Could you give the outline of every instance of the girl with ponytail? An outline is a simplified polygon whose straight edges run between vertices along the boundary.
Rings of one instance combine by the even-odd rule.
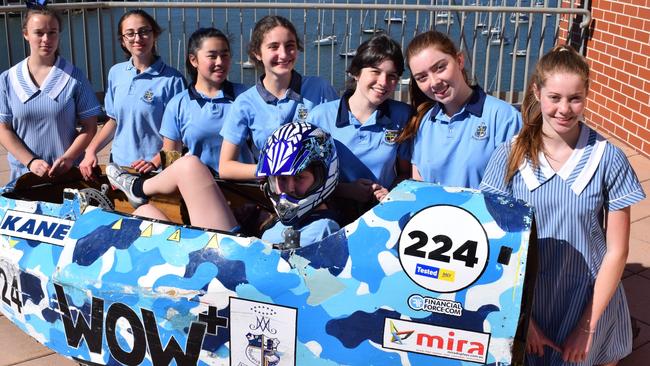
[[[541,58],[531,79],[522,107],[523,127],[516,139],[497,148],[489,162],[480,188],[486,191],[510,195],[528,202],[535,208],[540,263],[527,341],[528,365],[614,365],[632,351],[632,336],[629,311],[620,279],[624,269],[629,248],[630,206],[646,197],[624,153],[586,125],[583,118],[589,85],[589,68],[585,59],[569,46],[559,45]]]

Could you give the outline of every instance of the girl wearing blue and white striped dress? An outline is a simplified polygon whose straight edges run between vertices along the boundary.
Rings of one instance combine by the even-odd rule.
[[[630,224],[630,206],[643,199],[645,195],[634,172],[622,151],[608,142],[582,121],[588,91],[589,69],[585,59],[569,46],[559,45],[541,58],[532,77],[522,107],[524,126],[517,137],[497,149],[488,164],[481,188],[486,191],[508,194],[528,202],[535,208],[540,263],[527,341],[528,365],[614,365],[632,351],[632,335],[629,310],[620,280],[628,255]]]
[[[97,117],[100,113],[100,107],[92,88],[85,75],[79,69],[58,55],[59,36],[62,24],[60,18],[53,10],[42,7],[29,10],[25,16],[22,29],[25,40],[29,43],[30,54],[27,58],[0,75],[0,143],[9,151],[8,158],[11,171],[8,187],[12,185],[19,176],[30,171],[36,175],[53,177],[67,172],[77,161],[97,131]],[[81,127],[81,131],[77,132],[77,119]]]

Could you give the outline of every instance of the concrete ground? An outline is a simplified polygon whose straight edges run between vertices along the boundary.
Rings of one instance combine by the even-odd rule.
[[[638,336],[634,340],[633,353],[622,361],[619,365],[624,366],[648,365],[650,357],[650,301],[650,199],[646,199],[632,208],[632,218],[630,242],[630,251],[626,268],[623,278],[623,282],[627,295],[631,313],[640,329]],[[56,354],[19,330],[4,316],[0,315],[0,366],[10,365],[31,366],[62,365],[62,366],[77,364]],[[624,150],[644,187],[646,194],[650,196],[650,160],[631,149],[619,141],[610,137],[611,141]],[[6,153],[0,146],[0,184],[7,182],[8,172]],[[102,162],[107,160],[107,153],[104,151],[101,157]]]

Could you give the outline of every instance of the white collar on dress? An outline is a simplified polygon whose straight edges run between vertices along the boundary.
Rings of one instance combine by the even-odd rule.
[[[10,69],[9,73],[11,85],[19,99],[23,103],[30,99],[34,94],[40,90],[47,94],[51,99],[56,99],[68,82],[71,77],[73,69],[73,65],[61,57],[57,57],[55,62],[40,88],[36,86],[29,75],[28,65],[27,64],[29,57],[24,60]]]
[[[519,168],[522,177],[529,190],[533,191],[551,178],[556,174],[571,186],[572,191],[577,195],[581,193],[590,181],[597,168],[604,153],[607,141],[601,136],[581,122],[581,129],[577,144],[568,160],[564,164],[560,170],[556,173],[551,167],[543,152],[538,153],[539,167],[537,171],[533,168],[528,159],[523,162]],[[578,175],[571,181],[572,174],[579,164],[587,158]],[[590,155],[585,156],[586,152]]]

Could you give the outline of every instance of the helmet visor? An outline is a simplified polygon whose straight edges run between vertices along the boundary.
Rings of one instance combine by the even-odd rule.
[[[302,199],[310,195],[315,190],[323,184],[323,176],[321,167],[316,164],[311,166],[295,175],[281,175],[268,177],[269,186],[271,193],[278,195],[283,194],[298,199]]]

